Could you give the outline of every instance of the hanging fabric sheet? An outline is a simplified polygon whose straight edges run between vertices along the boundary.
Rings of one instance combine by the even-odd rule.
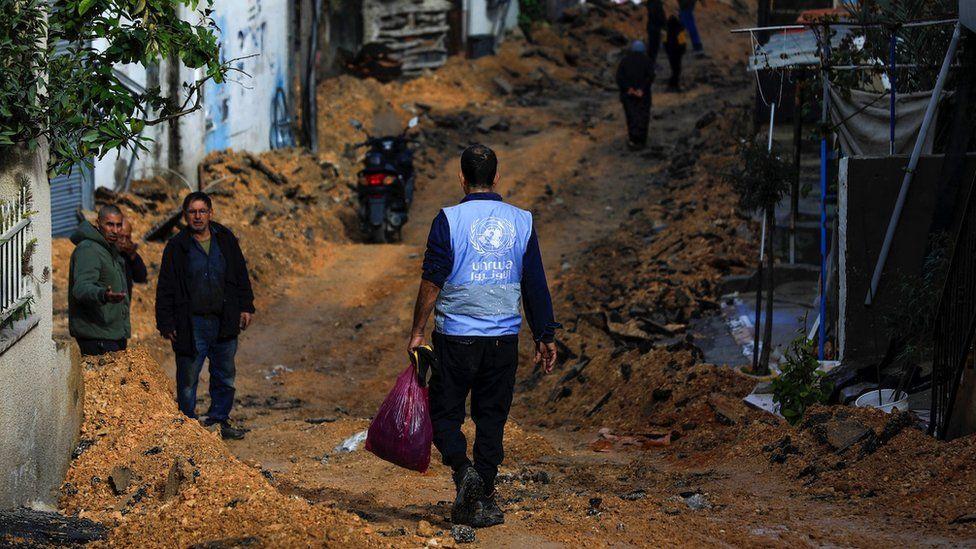
[[[842,150],[846,156],[881,156],[889,154],[889,102],[887,94],[881,94],[856,90],[842,91],[831,85],[830,90],[830,120],[837,128],[837,132]],[[896,102],[895,154],[910,154],[912,150],[924,117],[927,104],[931,95],[931,91],[897,95]],[[923,148],[923,154],[931,154],[935,132],[928,132]],[[943,93],[943,99],[948,97],[948,93]]]

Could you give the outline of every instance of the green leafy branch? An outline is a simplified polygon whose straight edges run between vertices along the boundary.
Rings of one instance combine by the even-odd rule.
[[[146,150],[147,139],[139,136],[145,127],[161,124],[201,109],[203,88],[207,81],[224,82],[234,60],[221,62],[217,28],[211,16],[210,0],[205,0],[205,9],[198,9],[199,0],[58,0],[51,2],[44,0],[0,0],[0,148],[23,144],[33,151],[44,138],[50,144],[52,172],[65,174],[72,164],[100,157],[117,148]],[[164,96],[158,86],[137,93],[127,88],[113,68],[135,62],[149,67],[163,59],[177,61],[201,74],[195,81],[182,84],[181,95]],[[197,22],[185,21],[179,16],[183,6],[197,13]]]
[[[807,408],[813,404],[826,402],[832,390],[832,383],[825,380],[825,374],[819,370],[815,343],[801,335],[791,342],[780,365],[781,375],[772,380],[773,400],[780,405],[780,412],[790,424],[795,424],[801,420]]]

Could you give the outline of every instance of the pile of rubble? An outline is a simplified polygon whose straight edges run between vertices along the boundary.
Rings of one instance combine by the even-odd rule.
[[[803,420],[795,430],[774,429],[759,423],[747,432],[751,443],[734,449],[734,453],[756,459],[755,446],[762,447],[757,459],[765,459],[772,472],[784,475],[801,485],[806,492],[821,499],[851,499],[865,506],[876,506],[906,520],[958,527],[976,522],[976,493],[972,489],[976,476],[969,464],[976,458],[976,438],[966,437],[946,443],[935,440],[917,427],[917,417],[908,412],[884,413],[875,409],[817,406],[808,410]]]
[[[259,464],[244,464],[231,454],[215,432],[211,432],[179,412],[172,398],[173,384],[146,353],[138,350],[88,359],[83,366],[85,391],[84,402],[85,417],[80,440],[62,489],[60,508],[67,515],[90,519],[112,528],[106,545],[121,547],[200,547],[330,545],[372,546],[367,525],[357,516],[279,493],[268,481]]]

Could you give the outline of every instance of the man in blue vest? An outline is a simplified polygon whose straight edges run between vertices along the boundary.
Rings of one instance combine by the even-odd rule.
[[[438,360],[430,381],[430,403],[434,442],[445,464],[451,466],[457,493],[452,510],[452,522],[483,528],[504,522],[504,516],[495,499],[494,482],[503,457],[503,433],[512,402],[518,358],[518,334],[522,319],[520,305],[524,310],[535,341],[535,360],[548,374],[556,363],[555,328],[552,305],[531,213],[507,204],[493,189],[498,180],[496,154],[484,145],[471,145],[461,154],[460,184],[465,195],[460,204],[442,209],[432,223],[423,264],[423,273],[415,309],[409,351],[425,343],[425,327],[431,312],[435,311],[433,346]],[[467,456],[467,442],[460,429],[465,417],[465,401],[471,393],[471,413],[476,429],[472,463]]]

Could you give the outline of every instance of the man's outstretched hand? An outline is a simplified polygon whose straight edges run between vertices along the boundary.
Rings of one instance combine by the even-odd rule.
[[[557,350],[554,342],[550,342],[546,343],[541,341],[536,341],[536,352],[534,360],[534,363],[542,365],[546,374],[551,373],[555,365],[557,358]]]
[[[409,342],[407,351],[409,356],[415,348],[425,345],[426,341],[423,333],[418,334],[412,334]]]
[[[120,303],[124,300],[126,296],[126,292],[113,292],[111,287],[108,287],[104,293],[104,300],[108,303]]]

